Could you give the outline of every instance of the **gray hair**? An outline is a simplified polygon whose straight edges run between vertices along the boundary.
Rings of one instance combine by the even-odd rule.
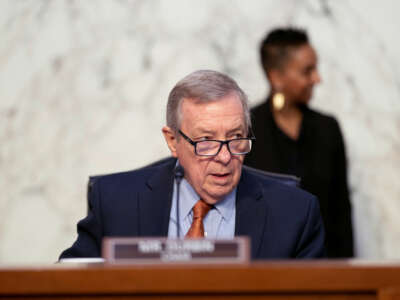
[[[246,129],[248,131],[251,127],[250,113],[247,96],[234,80],[228,76],[219,72],[210,70],[199,70],[188,75],[178,82],[171,91],[168,98],[166,119],[167,117],[167,125],[176,132],[179,130],[181,119],[181,112],[180,107],[183,99],[191,99],[203,102],[216,101],[232,93],[237,95],[242,104]]]

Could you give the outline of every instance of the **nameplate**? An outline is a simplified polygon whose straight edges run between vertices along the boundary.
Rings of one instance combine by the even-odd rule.
[[[238,237],[233,239],[227,240],[197,239],[178,239],[156,238],[104,238],[103,243],[103,257],[107,263],[114,264],[147,264],[170,263],[204,263],[208,264],[213,263],[245,263],[249,262],[250,256],[249,241],[247,237]]]

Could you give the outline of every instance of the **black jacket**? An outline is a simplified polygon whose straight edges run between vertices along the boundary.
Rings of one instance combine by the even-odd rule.
[[[321,114],[304,106],[302,109],[304,114],[298,141],[292,141],[293,149],[289,149],[290,141],[285,144],[285,138],[289,140],[277,126],[275,122],[270,108],[269,100],[251,109],[253,130],[256,140],[251,153],[246,156],[245,164],[258,169],[295,175],[301,177],[301,187],[318,197],[326,233],[326,248],[328,257],[353,257],[353,239],[351,215],[351,209],[347,179],[347,166],[343,139],[338,122],[332,117]]]

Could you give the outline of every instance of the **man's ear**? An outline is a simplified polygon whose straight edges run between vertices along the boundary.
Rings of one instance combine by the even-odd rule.
[[[162,134],[163,132],[164,137],[173,157],[177,157],[177,149],[176,151],[177,144],[177,140],[174,132],[170,127],[166,126],[165,125],[162,129]]]

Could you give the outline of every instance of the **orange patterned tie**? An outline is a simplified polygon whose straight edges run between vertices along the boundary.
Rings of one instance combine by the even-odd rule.
[[[193,219],[192,224],[190,228],[185,237],[190,238],[200,238],[204,237],[204,229],[203,220],[206,215],[212,207],[213,206],[206,203],[202,200],[201,199],[196,202],[192,209],[193,211]]]

